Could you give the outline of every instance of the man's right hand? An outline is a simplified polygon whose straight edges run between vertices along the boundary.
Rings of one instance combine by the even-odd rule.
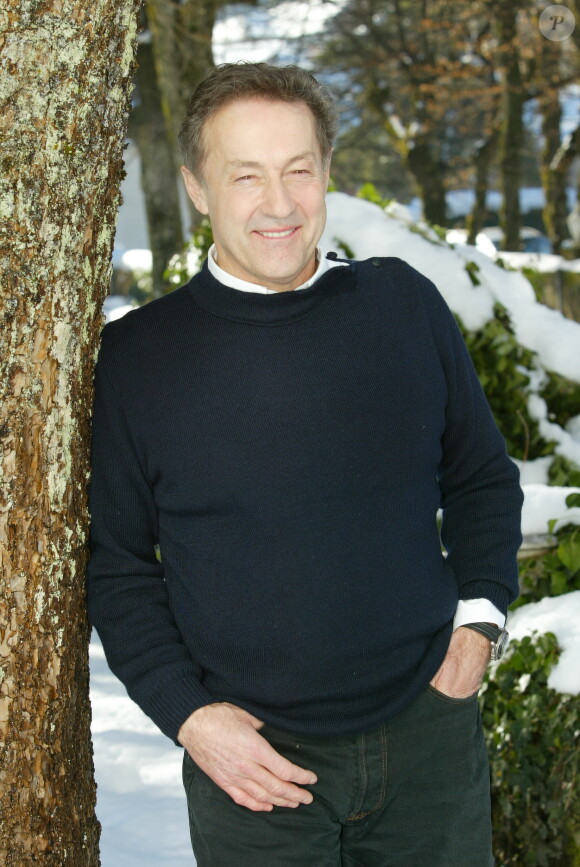
[[[264,724],[248,712],[232,704],[223,702],[207,705],[195,711],[183,724],[179,730],[178,739],[198,766],[238,804],[254,811],[271,811],[274,806],[293,807],[313,802],[312,793],[293,784],[312,784],[318,781],[315,774],[292,763],[278,753],[258,731]]]

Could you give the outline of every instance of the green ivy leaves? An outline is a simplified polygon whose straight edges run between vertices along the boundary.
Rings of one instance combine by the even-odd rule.
[[[506,310],[499,304],[494,307],[495,317],[477,331],[468,331],[458,318],[458,323],[496,421],[506,441],[509,454],[521,460],[533,459],[553,452],[553,444],[545,441],[540,435],[538,424],[528,413],[528,393],[529,379],[525,371],[534,367],[534,355],[517,342]]]
[[[566,568],[572,573],[576,573],[580,572],[580,527],[576,527],[569,536],[560,542],[557,549],[558,556]]]
[[[560,654],[556,637],[551,632],[512,642],[506,660],[491,668],[481,691],[481,708],[491,766],[493,832],[496,861],[504,867],[511,865],[535,865],[539,867],[576,867],[580,862],[580,815],[578,808],[580,785],[580,752],[577,745],[580,732],[580,703],[578,697],[557,693],[548,686],[548,677]]]

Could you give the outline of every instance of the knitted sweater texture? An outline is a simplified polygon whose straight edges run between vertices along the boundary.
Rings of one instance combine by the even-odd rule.
[[[216,281],[205,266],[186,286],[106,326],[97,368],[93,434],[91,558],[88,569],[89,615],[101,637],[109,664],[137,703],[171,739],[194,709],[216,700],[233,702],[273,725],[298,732],[330,735],[364,731],[395,715],[424,689],[445,656],[458,599],[488,598],[503,612],[517,593],[516,551],[520,543],[521,494],[517,468],[508,458],[454,319],[434,285],[403,261],[389,257],[331,269],[309,288],[269,295],[234,290]],[[436,514],[444,510],[440,541]]]

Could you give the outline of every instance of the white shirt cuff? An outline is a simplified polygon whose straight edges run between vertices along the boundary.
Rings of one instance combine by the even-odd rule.
[[[453,624],[453,630],[466,624],[480,622],[487,622],[496,624],[498,627],[503,628],[506,620],[505,616],[488,600],[484,598],[479,599],[459,600],[456,611]]]

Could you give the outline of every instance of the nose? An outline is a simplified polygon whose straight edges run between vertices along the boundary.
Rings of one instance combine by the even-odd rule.
[[[293,212],[295,208],[295,203],[291,196],[289,191],[282,178],[270,178],[264,187],[264,191],[262,203],[262,210],[265,216],[268,216],[278,220],[289,217]]]

